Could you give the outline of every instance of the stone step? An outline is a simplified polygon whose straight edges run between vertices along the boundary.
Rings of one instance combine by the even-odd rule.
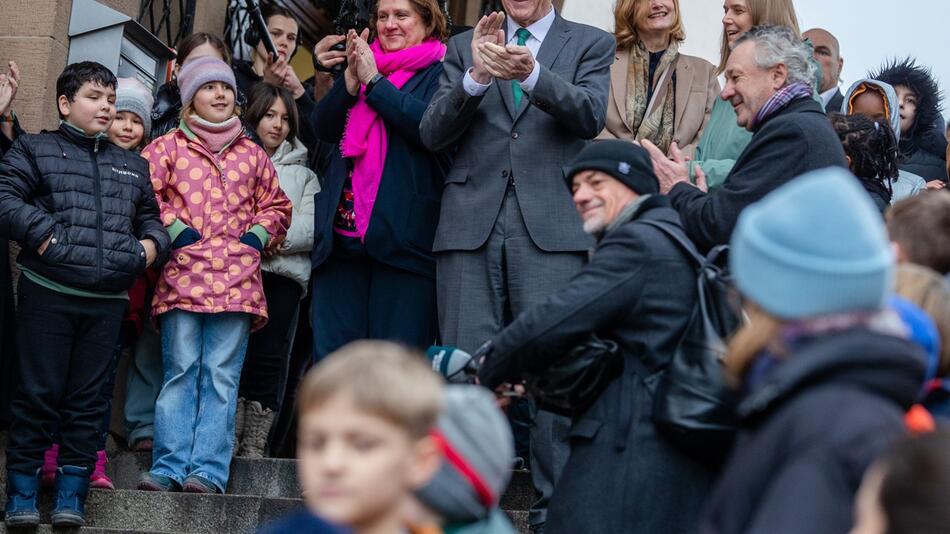
[[[28,531],[32,534],[58,534],[62,533],[79,534],[176,534],[170,531],[138,530],[130,530],[126,528],[118,529],[91,527],[81,527],[77,529],[55,528],[48,524],[41,524],[37,529],[8,529],[0,522],[0,534],[21,534]]]
[[[86,502],[86,521],[87,527],[125,532],[171,532],[183,534],[215,534],[219,533],[252,534],[262,526],[280,518],[302,505],[302,500],[294,499],[233,495],[202,495],[198,494],[145,492],[132,490],[100,490],[92,489]],[[41,522],[48,523],[52,502],[52,491],[43,491],[40,500]]]
[[[267,458],[263,459],[236,458],[232,461],[227,492],[228,494],[266,497],[299,498],[300,492],[297,481],[296,460]],[[107,472],[117,489],[135,489],[140,475],[151,467],[151,452],[117,452],[111,454]]]
[[[300,492],[297,480],[296,460],[267,458],[263,459],[253,459],[238,457],[232,461],[227,494],[277,498],[300,498]],[[151,454],[147,452],[116,451],[111,454],[107,472],[118,489],[135,490],[139,475],[150,468],[151,462]],[[514,471],[511,482],[501,501],[502,508],[506,510],[527,511],[535,499],[529,473],[525,471]]]

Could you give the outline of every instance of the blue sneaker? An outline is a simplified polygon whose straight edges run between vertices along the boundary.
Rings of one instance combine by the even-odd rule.
[[[40,521],[40,517],[37,505],[37,499],[40,482],[40,472],[38,469],[35,474],[31,475],[15,471],[8,471],[6,491],[7,497],[4,520],[7,527],[30,527],[37,526]]]
[[[84,506],[88,494],[90,470],[86,468],[74,466],[63,466],[58,469],[55,484],[56,495],[54,508],[50,518],[53,527],[74,527],[83,526],[85,522],[85,515]]]

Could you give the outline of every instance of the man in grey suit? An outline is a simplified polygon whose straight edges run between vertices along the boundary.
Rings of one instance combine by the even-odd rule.
[[[498,333],[515,318],[564,285],[582,266],[593,241],[585,234],[564,182],[563,167],[604,128],[609,87],[609,68],[614,59],[615,39],[599,29],[567,21],[555,11],[550,0],[502,0],[508,18],[497,12],[482,18],[474,29],[450,40],[440,86],[424,116],[420,128],[422,140],[431,150],[454,152],[454,165],[445,180],[440,219],[433,248],[437,255],[437,293],[441,341],[471,352]],[[535,418],[532,434],[531,466],[534,483],[541,496],[529,519],[534,531],[540,531],[545,520],[546,502],[569,451],[566,441],[569,422],[542,410]]]

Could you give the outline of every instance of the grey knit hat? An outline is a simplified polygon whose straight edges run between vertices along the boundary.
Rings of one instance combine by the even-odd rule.
[[[443,464],[430,482],[415,493],[422,504],[448,521],[468,523],[488,517],[491,511],[496,507],[511,477],[511,460],[514,454],[513,440],[508,422],[496,404],[494,395],[483,387],[470,385],[449,385],[444,390],[444,408],[436,426],[436,434],[443,446]]]
[[[134,78],[119,78],[117,81],[116,100],[116,112],[128,111],[134,113],[139,116],[143,123],[146,139],[150,135],[151,127],[151,111],[154,100],[153,96],[149,90],[138,80]]]

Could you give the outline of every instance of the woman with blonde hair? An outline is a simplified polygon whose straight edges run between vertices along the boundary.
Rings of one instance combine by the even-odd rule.
[[[599,137],[635,140],[648,139],[666,153],[674,143],[690,156],[711,113],[713,104],[720,90],[713,65],[700,58],[679,53],[679,46],[685,40],[679,0],[619,0],[615,10],[617,53],[611,69],[611,96],[609,100],[606,127]]]
[[[737,286],[746,301],[750,319],[730,341],[726,361],[727,373],[743,392],[737,411],[741,426],[731,455],[709,500],[699,530],[700,534],[836,534],[848,531],[852,524],[851,505],[864,471],[891,442],[905,433],[904,414],[917,398],[925,371],[922,349],[910,339],[899,315],[888,306],[895,261],[878,211],[855,178],[843,169],[830,168],[812,172],[783,186],[743,212],[731,241],[730,266]]]

